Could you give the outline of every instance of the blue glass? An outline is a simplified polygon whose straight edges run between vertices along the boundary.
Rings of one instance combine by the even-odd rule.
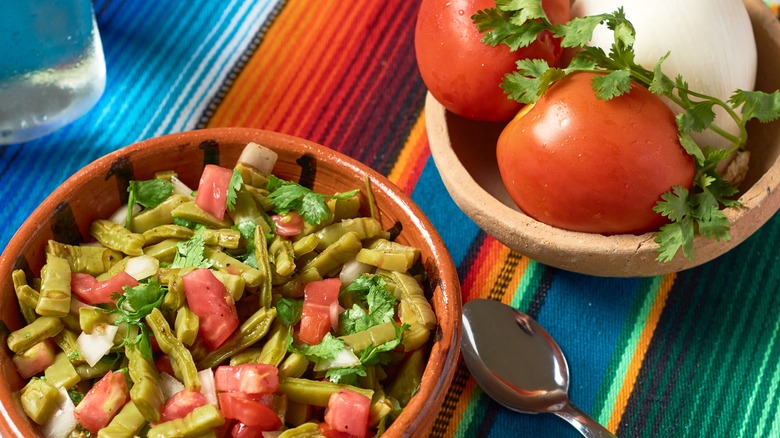
[[[80,117],[94,105],[102,94],[105,84],[105,63],[101,44],[90,0],[1,0],[0,5],[0,74],[0,144],[24,142],[49,133]]]

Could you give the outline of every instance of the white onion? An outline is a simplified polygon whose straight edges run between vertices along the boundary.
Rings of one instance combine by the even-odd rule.
[[[319,361],[315,364],[314,371],[322,371],[337,368],[342,368],[360,365],[360,360],[351,349],[347,347],[339,351],[334,358]]]
[[[127,219],[128,208],[127,204],[123,204],[125,205],[119,207],[109,218],[110,221],[117,224],[124,225]],[[141,206],[136,204],[133,207],[133,215],[138,214],[141,210]]]
[[[215,383],[214,374],[212,368],[207,368],[198,372],[198,377],[201,384],[201,388],[200,391],[204,396],[209,403],[219,408],[219,405]]]
[[[41,430],[45,438],[64,438],[70,435],[72,431],[76,428],[77,424],[74,413],[76,407],[63,387],[59,389],[58,407],[49,420],[42,425]]]
[[[173,186],[173,193],[180,195],[185,196],[191,200],[194,200],[193,194],[193,190],[181,181],[181,180],[174,176],[170,181]]]
[[[360,262],[354,259],[352,259],[343,265],[339,275],[339,279],[342,285],[346,286],[350,284],[358,277],[362,274],[373,272],[374,268],[373,266]]]
[[[90,335],[84,332],[77,337],[77,344],[84,358],[90,366],[94,366],[102,357],[110,351],[114,344],[113,339],[119,327],[108,324],[98,324]]]
[[[165,399],[167,400],[177,393],[185,389],[184,384],[169,374],[165,372],[160,372],[160,385]]]
[[[663,72],[673,80],[680,73],[691,89],[727,101],[736,89],[754,90],[757,67],[756,45],[750,20],[742,0],[665,0],[645,1],[611,0],[575,0],[572,6],[572,16],[583,16],[615,11],[619,6],[623,6],[627,19],[633,24],[636,31],[635,51],[637,63],[650,70],[669,51],[670,55],[662,65]],[[694,139],[702,146],[708,145],[723,149],[731,147],[732,143],[709,129],[701,133],[693,133]],[[600,47],[607,52],[614,40],[612,32],[601,24],[594,33],[591,45]],[[737,125],[721,108],[716,107],[716,125],[737,136],[739,132]],[[681,112],[678,106],[667,101],[675,113]]]
[[[158,272],[159,268],[159,261],[157,258],[145,255],[133,257],[128,259],[126,264],[125,271],[134,278],[139,281],[152,276]]]
[[[239,163],[243,163],[256,169],[263,174],[267,175],[271,173],[278,158],[278,154],[270,149],[253,142],[249,142],[242,152],[238,160]]]

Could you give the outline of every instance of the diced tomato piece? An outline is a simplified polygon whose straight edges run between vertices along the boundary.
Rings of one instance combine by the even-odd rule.
[[[239,320],[233,299],[224,286],[209,269],[201,268],[187,274],[182,277],[184,291],[190,308],[199,318],[199,335],[210,350],[217,349],[235,330],[239,324]]]
[[[337,393],[331,394],[325,414],[325,421],[333,428],[338,431],[344,432],[354,436],[363,437],[367,434],[370,405],[370,399],[367,397],[356,392],[346,389],[342,389]]]
[[[27,379],[43,371],[54,362],[54,351],[50,343],[45,340],[34,345],[25,351],[14,355],[12,359],[21,377]]]
[[[304,301],[303,305],[299,337],[300,340],[310,345],[317,345],[329,331],[332,325],[331,314],[331,307],[334,303],[338,304],[338,297],[341,284],[337,277],[328,279],[307,283],[304,289]]]
[[[298,213],[291,211],[284,215],[273,215],[271,218],[275,225],[275,233],[281,236],[295,236],[301,233],[303,228],[303,219]]]
[[[171,361],[169,356],[165,354],[160,354],[154,361],[155,367],[160,373],[165,372],[173,377],[175,374],[172,367]],[[154,339],[155,338],[151,338],[150,341]]]
[[[326,422],[322,422],[318,424],[320,433],[327,438],[351,438],[352,436],[351,434],[339,431],[335,429]]]
[[[106,426],[126,403],[129,399],[129,391],[126,383],[125,376],[122,372],[115,372],[109,371],[89,390],[80,403],[76,406],[74,414],[77,421],[86,429],[95,434],[102,428]]]
[[[281,427],[282,423],[278,415],[273,410],[257,400],[246,394],[231,392],[224,392],[219,394],[219,398],[220,408],[224,417],[228,419],[235,419],[247,426],[255,427],[263,431],[273,431]]]
[[[279,384],[278,375],[278,370],[275,366],[266,364],[244,364],[235,366],[221,366],[216,369],[215,374],[215,384],[217,391],[238,392],[249,394],[269,394],[274,393],[277,389]]]
[[[236,438],[264,438],[263,432],[264,432],[263,428],[255,426],[249,426],[241,422],[237,422],[231,429],[231,437]]]
[[[71,272],[71,290],[79,297],[87,295],[90,292],[97,282],[97,280],[93,276],[89,274],[76,272]]]
[[[160,418],[160,423],[175,419],[182,418],[197,408],[209,404],[206,398],[202,393],[184,389],[177,393],[167,401],[163,407]]]
[[[91,305],[95,305],[105,303],[115,303],[114,294],[124,294],[124,286],[134,287],[139,285],[138,281],[124,270],[114,276],[104,281],[98,282],[91,275],[82,273],[71,273],[71,288],[78,298],[85,303]]]
[[[223,220],[227,206],[227,197],[229,185],[233,172],[229,169],[210,164],[205,166],[201,176],[195,202],[203,210],[221,220]]]

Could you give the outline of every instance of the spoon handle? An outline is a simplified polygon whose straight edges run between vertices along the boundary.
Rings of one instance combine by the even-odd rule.
[[[568,422],[572,425],[584,436],[590,438],[616,438],[616,436],[587,414],[569,402],[563,404],[562,408],[554,413]]]

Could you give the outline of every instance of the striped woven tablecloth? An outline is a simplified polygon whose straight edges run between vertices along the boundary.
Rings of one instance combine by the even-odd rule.
[[[426,90],[414,63],[413,32],[419,0],[270,0],[258,1],[226,0],[174,1],[97,0],[94,4],[108,67],[107,89],[96,108],[70,126],[30,143],[0,147],[0,249],[5,245],[28,214],[66,178],[91,161],[111,151],[148,137],[198,128],[228,126],[256,127],[301,136],[347,154],[386,174],[421,206],[445,240],[460,274],[464,301],[479,297],[498,299],[529,313],[543,324],[565,351],[571,371],[570,395],[573,402],[621,437],[780,437],[780,217],[775,216],[752,237],[728,254],[698,268],[673,275],[636,279],[608,279],[575,274],[545,266],[503,246],[468,219],[451,200],[431,158],[425,130],[423,107]],[[482,393],[461,363],[430,435],[436,437],[508,436],[574,437],[578,434],[566,423],[550,415],[522,415],[502,408]]]

